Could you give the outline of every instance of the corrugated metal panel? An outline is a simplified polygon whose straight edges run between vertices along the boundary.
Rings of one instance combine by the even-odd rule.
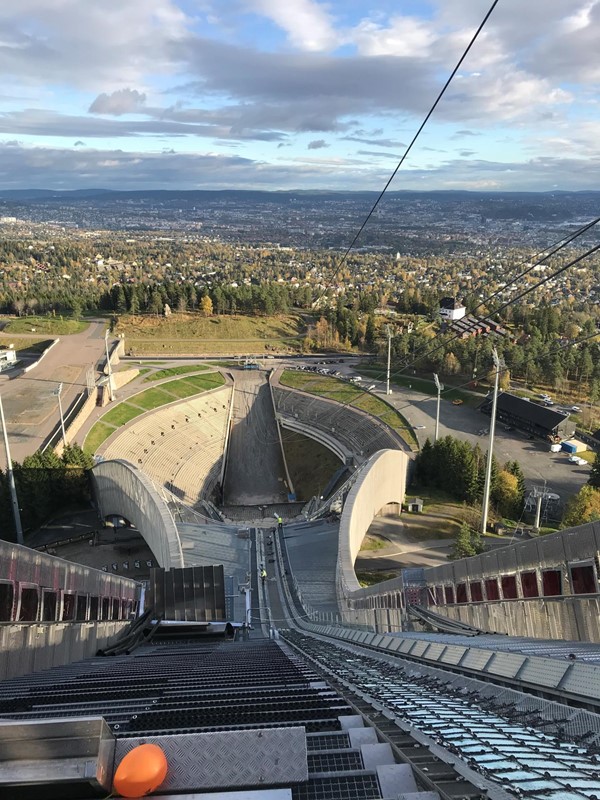
[[[455,645],[447,645],[440,661],[442,663],[455,665],[459,663],[466,652],[468,648],[463,646]]]
[[[594,665],[580,664],[574,664],[562,682],[560,688],[568,692],[600,699],[600,667]]]
[[[552,688],[556,688],[571,665],[569,663],[547,658],[535,657],[528,658],[519,676],[520,680],[528,683],[534,686],[544,686]]]
[[[484,671],[493,654],[491,651],[481,650],[472,647],[462,660],[461,665],[469,669],[480,671]]]
[[[515,678],[526,660],[526,657],[520,654],[502,652],[504,653],[495,653],[493,657],[487,664],[485,671],[489,673],[508,678]]]

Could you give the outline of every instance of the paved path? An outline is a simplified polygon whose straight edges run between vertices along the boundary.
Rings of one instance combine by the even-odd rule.
[[[227,466],[224,485],[224,505],[252,505],[278,503],[285,503],[287,499],[284,467],[267,377],[263,371],[232,370],[235,380],[233,426],[230,437]]]

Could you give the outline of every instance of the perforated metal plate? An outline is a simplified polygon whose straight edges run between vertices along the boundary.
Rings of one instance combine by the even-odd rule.
[[[151,743],[160,746],[165,754],[170,767],[163,787],[165,791],[193,790],[247,786],[289,784],[306,781],[308,776],[306,736],[304,727],[188,734],[120,739],[116,744],[115,761],[117,765],[127,753],[140,744]]]

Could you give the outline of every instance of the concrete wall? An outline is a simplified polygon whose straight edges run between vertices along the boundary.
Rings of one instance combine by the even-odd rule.
[[[159,565],[167,569],[184,566],[180,539],[174,520],[165,502],[150,479],[133,465],[124,460],[109,460],[98,463],[92,470],[92,475],[95,497],[101,516],[121,515],[136,526],[152,551]]]
[[[374,455],[370,464],[351,490],[346,500],[340,521],[336,583],[339,603],[344,615],[348,614],[348,621],[354,621],[354,612],[350,612],[349,602],[353,593],[361,589],[354,570],[354,564],[365,535],[374,517],[389,503],[404,503],[409,457],[406,452],[393,450],[382,450]]]
[[[325,433],[316,428],[292,418],[280,414],[276,414],[276,418],[278,425],[285,429],[292,430],[308,437],[318,442],[326,447],[338,457],[343,464],[351,463],[354,459],[353,454],[331,435]]]
[[[431,606],[433,610],[450,618],[458,620],[487,631],[519,636],[548,639],[600,642],[600,599],[596,596],[569,596],[567,597],[550,597],[448,606]]]
[[[77,414],[67,426],[65,432],[68,445],[74,441],[78,433],[93,411],[96,407],[97,401],[97,393],[95,388],[90,394]],[[62,437],[54,449],[56,453],[60,456],[64,450]]]
[[[133,368],[113,373],[112,376],[113,389],[116,390],[121,388],[128,383],[138,377],[140,370],[136,368]]]
[[[85,622],[12,623],[0,624],[0,680],[12,678],[93,657],[98,649],[103,647],[129,623],[125,621],[104,621],[102,622]]]

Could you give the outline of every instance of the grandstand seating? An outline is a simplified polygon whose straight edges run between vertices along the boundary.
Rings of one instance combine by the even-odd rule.
[[[231,387],[224,387],[174,405],[166,406],[134,420],[108,443],[102,454],[105,459],[125,458],[146,473],[155,483],[166,486],[185,503],[193,505],[203,498],[210,498],[219,479],[226,441],[232,391]]]
[[[279,386],[273,386],[273,392],[277,413],[286,416],[291,417],[306,425],[320,430],[336,439],[357,456],[366,458],[381,449],[403,449],[400,439],[385,425],[369,415],[356,409],[323,399],[283,388]]]

